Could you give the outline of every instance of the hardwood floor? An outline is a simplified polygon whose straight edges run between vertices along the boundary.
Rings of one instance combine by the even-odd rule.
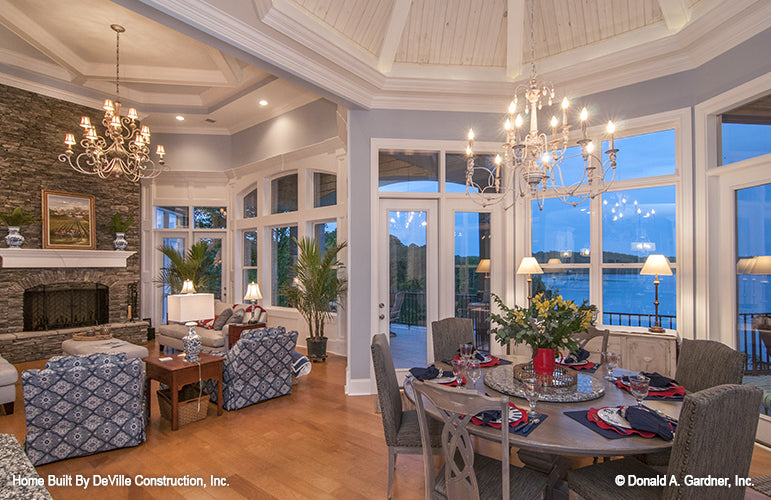
[[[387,454],[380,415],[375,413],[375,396],[347,397],[344,393],[346,358],[331,355],[325,363],[314,363],[311,375],[300,378],[291,395],[271,400],[217,417],[216,406],[210,405],[207,419],[171,431],[169,422],[160,418],[157,401],[153,395],[151,418],[147,430],[147,442],[139,446],[43,465],[36,469],[47,482],[48,476],[81,475],[93,480],[94,474],[106,479],[111,475],[122,475],[134,481],[135,476],[154,477],[201,477],[208,487],[109,486],[81,488],[74,486],[48,487],[54,499],[106,498],[115,499],[208,499],[215,498],[284,499],[291,498],[334,499],[385,498],[387,485]],[[393,490],[393,499],[419,499],[423,497],[422,457],[399,455]],[[0,417],[0,432],[14,434],[23,443],[25,427],[21,386],[17,383],[16,413]],[[756,446],[751,471],[752,477],[771,473],[771,452]],[[43,367],[44,360],[16,365],[19,370]],[[216,487],[210,485],[210,476],[225,478],[228,485]],[[576,465],[588,464],[587,459],[576,460]],[[157,348],[151,342],[147,347],[152,352]],[[158,384],[153,382],[153,393]]]

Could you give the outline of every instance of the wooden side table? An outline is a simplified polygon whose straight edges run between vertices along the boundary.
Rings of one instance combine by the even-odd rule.
[[[260,323],[251,323],[231,324],[227,325],[228,327],[228,350],[239,340],[241,333],[245,330],[253,329],[258,328],[266,328],[266,323],[262,322]]]
[[[209,379],[217,380],[217,396],[218,416],[223,414],[223,397],[222,393],[223,381],[222,371],[224,358],[201,352],[200,357],[200,362],[184,362],[184,355],[171,355],[172,360],[162,361],[159,356],[151,356],[144,358],[146,365],[146,390],[148,415],[151,407],[150,384],[153,379],[166,384],[170,387],[172,416],[171,421],[172,432],[178,429],[178,393],[182,386]]]

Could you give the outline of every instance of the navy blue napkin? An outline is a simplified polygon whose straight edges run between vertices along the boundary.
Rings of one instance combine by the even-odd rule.
[[[575,364],[588,359],[590,355],[590,352],[584,349],[579,347],[576,351],[572,351],[568,357],[562,362],[566,363],[570,363]]]
[[[473,357],[481,362],[483,362],[487,359],[485,359],[485,354],[482,353],[478,351],[475,351]]]
[[[671,384],[680,385],[673,379],[662,375],[657,372],[641,372],[642,374],[650,379],[650,386],[660,388],[664,388],[669,387]]]
[[[676,428],[676,424],[670,422],[666,419],[653,411],[646,408],[642,408],[635,406],[627,406],[625,417],[634,430],[646,431],[655,433],[663,439],[668,441],[674,439],[673,428]]]
[[[433,365],[426,368],[415,367],[410,369],[410,373],[416,378],[421,381],[433,379],[442,376],[443,372],[441,371]]]

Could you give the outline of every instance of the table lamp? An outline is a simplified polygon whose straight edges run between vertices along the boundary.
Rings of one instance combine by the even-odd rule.
[[[660,303],[658,299],[659,275],[672,275],[671,265],[667,258],[663,255],[657,254],[648,256],[640,273],[642,275],[655,275],[654,283],[655,289],[655,324],[647,329],[651,332],[662,333],[665,331],[660,325],[659,308]]]
[[[543,274],[543,271],[537,261],[534,257],[524,257],[521,262],[516,272],[519,275],[527,274],[528,290],[528,308],[531,304],[532,294],[532,274]]]
[[[195,293],[191,280],[186,280],[183,289],[188,292],[167,296],[168,304],[168,321],[184,322],[189,329],[186,336],[182,338],[183,347],[185,354],[185,362],[198,362],[201,348],[201,339],[195,329],[197,320],[209,319],[214,317],[214,295],[210,293]]]
[[[490,268],[490,259],[480,259],[480,260],[477,267],[475,272],[480,274],[484,274],[484,278],[489,278]]]
[[[771,275],[771,256],[757,256],[752,258],[751,258],[746,267],[746,273],[756,275]]]
[[[252,304],[251,311],[251,315],[250,319],[247,323],[255,323],[254,312],[255,307],[254,306],[256,302],[262,298],[261,292],[258,284],[251,282],[248,286],[245,296],[243,298],[244,302],[248,302]]]

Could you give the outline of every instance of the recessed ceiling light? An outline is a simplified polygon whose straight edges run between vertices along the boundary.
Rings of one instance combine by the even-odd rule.
[[[176,120],[180,121],[184,121],[185,120],[184,116],[180,115],[175,116]]]
[[[267,106],[268,104],[269,103],[265,100],[263,99],[259,101],[260,106]]]

